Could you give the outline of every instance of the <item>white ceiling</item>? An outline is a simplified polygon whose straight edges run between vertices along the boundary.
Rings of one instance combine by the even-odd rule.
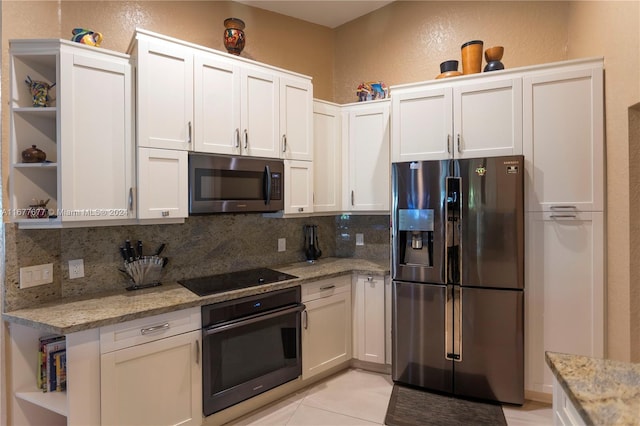
[[[241,3],[296,18],[331,28],[335,28],[339,26],[393,2],[394,0],[286,0],[279,1],[264,0],[235,0]]]

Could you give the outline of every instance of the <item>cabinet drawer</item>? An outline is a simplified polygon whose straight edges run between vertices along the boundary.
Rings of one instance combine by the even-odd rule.
[[[128,347],[153,341],[164,338],[181,334],[187,332],[197,330],[201,328],[201,311],[199,307],[195,307],[189,309],[172,312],[125,322],[100,328],[100,347],[101,353],[106,353]]]
[[[333,295],[351,291],[351,274],[334,278],[322,280],[302,285],[302,303],[321,298],[328,297]]]

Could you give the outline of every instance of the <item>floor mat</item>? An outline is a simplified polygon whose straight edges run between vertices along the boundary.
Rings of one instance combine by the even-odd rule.
[[[398,385],[394,384],[385,419],[385,425],[394,426],[442,425],[507,425],[501,405],[466,400]]]

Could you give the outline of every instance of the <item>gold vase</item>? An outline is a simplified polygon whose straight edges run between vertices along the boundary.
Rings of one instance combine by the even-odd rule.
[[[461,47],[462,67],[462,73],[467,74],[480,73],[482,65],[483,46],[483,42],[479,40],[474,40],[463,44]]]

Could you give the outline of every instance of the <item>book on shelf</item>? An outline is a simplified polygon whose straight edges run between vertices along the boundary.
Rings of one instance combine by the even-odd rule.
[[[38,386],[43,392],[56,391],[57,387],[57,376],[62,374],[56,371],[56,361],[55,354],[59,357],[66,351],[66,342],[64,336],[46,336],[41,338],[40,337],[39,348],[38,371]],[[66,368],[66,352],[64,366]],[[62,368],[63,363],[59,364]],[[64,374],[66,375],[66,369]]]

